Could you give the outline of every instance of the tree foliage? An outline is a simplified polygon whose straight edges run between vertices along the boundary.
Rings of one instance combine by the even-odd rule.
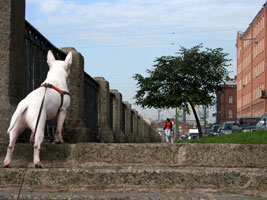
[[[229,65],[229,59],[227,59],[228,54],[223,52],[223,48],[217,48],[213,49],[209,48],[203,49],[202,44],[188,49],[181,47],[175,56],[163,56],[155,59],[153,67],[151,70],[147,70],[148,77],[144,77],[139,74],[135,74],[133,77],[137,82],[138,89],[135,98],[137,104],[143,107],[166,108],[184,108],[189,112],[189,104],[191,107],[195,113],[194,107],[199,105],[210,106],[214,98],[214,94],[221,89],[220,85],[228,74],[227,69],[226,69]],[[195,115],[197,123],[199,123],[197,115]],[[203,136],[200,128],[200,136]]]

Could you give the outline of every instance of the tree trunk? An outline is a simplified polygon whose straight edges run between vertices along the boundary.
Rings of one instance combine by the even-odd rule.
[[[196,121],[199,133],[199,138],[202,138],[203,136],[203,135],[200,123],[198,116],[195,109],[194,105],[189,101],[189,103],[191,107]]]

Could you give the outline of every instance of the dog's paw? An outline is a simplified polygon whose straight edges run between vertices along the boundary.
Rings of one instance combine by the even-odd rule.
[[[40,162],[38,162],[34,164],[35,166],[35,168],[44,168],[43,164],[39,161]]]
[[[64,141],[61,135],[56,134],[54,138],[55,139],[55,143],[58,144],[63,144],[64,142]]]
[[[3,168],[10,168],[10,164],[8,163],[3,163]]]

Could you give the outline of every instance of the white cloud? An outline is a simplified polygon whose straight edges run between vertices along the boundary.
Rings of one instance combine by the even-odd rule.
[[[40,18],[31,20],[39,26],[46,27],[45,31],[54,33],[52,37],[64,39],[70,38],[87,42],[98,42],[99,44],[123,46],[131,45],[139,47],[168,46],[170,43],[181,44],[187,41],[195,41],[194,44],[198,44],[202,42],[214,43],[228,41],[235,41],[237,30],[244,30],[251,21],[260,8],[258,3],[254,3],[250,1],[240,0],[233,1],[229,0],[186,0],[129,0],[101,1],[79,4],[75,1],[65,0],[28,0],[27,4],[35,4],[41,13]],[[55,34],[55,29],[60,32]],[[174,35],[170,34],[175,31]]]
[[[38,5],[40,12],[45,13],[49,13],[54,12],[61,8],[62,6],[63,8],[66,4],[67,3],[63,1],[65,0],[44,0],[46,1],[40,0],[27,0],[27,3],[30,4],[38,4]]]
[[[29,3],[37,3],[40,11],[42,12],[44,16],[59,25],[68,23],[75,24],[87,24],[96,28],[122,28],[134,26],[145,27],[171,27],[174,29],[178,29],[182,27],[186,27],[202,29],[224,27],[233,27],[244,25],[244,18],[237,17],[245,14],[251,19],[255,12],[251,12],[252,10],[259,11],[258,4],[250,2],[243,1],[231,2],[233,1],[206,0],[189,0],[185,1],[177,0],[167,0],[163,1],[155,0],[131,0],[125,1],[121,0],[109,2],[105,1],[83,5],[79,5],[72,1],[72,2],[64,0],[48,0],[44,1],[36,0],[29,0]],[[254,13],[250,15],[249,13]]]

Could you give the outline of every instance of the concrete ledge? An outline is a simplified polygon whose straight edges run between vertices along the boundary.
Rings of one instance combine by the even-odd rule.
[[[87,169],[75,168],[60,168],[40,169],[28,168],[24,179],[23,188],[24,191],[65,191],[70,192],[87,191],[112,192],[110,191],[123,192],[165,192],[169,194],[176,193],[196,193],[205,194],[205,192],[217,194],[232,194],[247,195],[263,197],[267,197],[267,172],[260,169],[230,168],[213,168],[191,167],[181,168],[144,166],[118,167],[110,166],[108,167],[92,167]],[[19,187],[25,172],[24,168],[8,169],[0,168],[0,189],[14,189]]]
[[[22,200],[36,199],[41,200],[60,200],[64,199],[79,200],[124,200],[141,200],[139,199],[146,200],[184,200],[255,200],[255,196],[254,197],[235,195],[229,195],[205,194],[177,194],[155,193],[156,192],[150,193],[145,193],[129,192],[125,193],[119,192],[88,192],[50,192],[52,191],[44,192],[31,192],[23,191],[19,198]],[[18,195],[16,191],[0,191],[0,200],[16,200]],[[256,198],[258,200],[264,200],[264,198]]]
[[[139,164],[146,165],[158,165],[181,166],[219,167],[246,167],[267,168],[267,145],[248,145],[226,144],[118,144],[96,143],[79,143],[77,144],[43,144],[41,148],[41,159],[46,167],[84,167],[89,166],[95,163],[107,164],[130,165],[135,165]],[[24,167],[28,165],[32,162],[33,152],[32,144],[16,144],[13,157],[12,167]],[[0,160],[3,161],[6,153],[7,144],[2,144],[0,147]]]
[[[33,152],[32,144],[17,144],[15,147],[13,163],[11,165],[12,169],[0,168],[0,198],[5,190],[17,191],[25,173],[25,178],[23,188],[23,192],[56,192],[60,191],[65,192],[123,192],[181,194],[223,194],[240,195],[267,198],[267,145],[246,145],[224,144],[123,144],[89,143],[79,143],[77,144],[43,144],[41,150],[41,159],[46,168],[44,169],[34,169],[32,163]],[[0,159],[3,160],[5,155],[7,144],[2,144],[0,147]]]

